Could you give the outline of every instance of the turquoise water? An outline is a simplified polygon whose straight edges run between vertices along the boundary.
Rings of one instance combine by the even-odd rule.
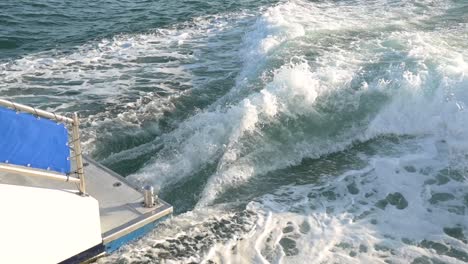
[[[468,263],[468,194],[467,173],[468,137],[466,105],[468,100],[468,1],[310,1],[300,0],[278,1],[23,1],[4,1],[0,2],[0,96],[60,113],[79,111],[83,125],[84,148],[92,157],[138,184],[153,184],[162,198],[175,205],[175,217],[144,238],[97,262],[105,263]]]

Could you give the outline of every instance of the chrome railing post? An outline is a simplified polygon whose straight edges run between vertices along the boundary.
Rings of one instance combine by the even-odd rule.
[[[80,180],[79,188],[80,194],[85,195],[86,193],[84,171],[83,159],[80,139],[79,132],[79,126],[80,124],[78,114],[75,112],[73,116],[72,131],[72,135],[73,139],[75,156],[76,166],[76,171]]]

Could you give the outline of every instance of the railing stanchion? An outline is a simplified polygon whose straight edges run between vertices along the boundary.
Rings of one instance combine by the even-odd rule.
[[[77,173],[80,180],[80,187],[79,185],[80,194],[85,195],[86,193],[85,183],[84,172],[83,160],[81,146],[79,132],[79,121],[78,114],[75,112],[73,116],[72,135],[74,144],[74,148],[76,163]]]

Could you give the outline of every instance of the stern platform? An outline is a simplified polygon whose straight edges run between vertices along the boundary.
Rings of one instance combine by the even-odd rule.
[[[116,250],[123,245],[142,236],[150,231],[160,222],[168,218],[172,215],[173,210],[172,206],[160,199],[155,199],[155,203],[154,207],[148,208],[144,206],[144,199],[142,190],[134,186],[124,178],[116,173],[85,156],[84,161],[84,168],[86,175],[86,180],[87,194],[97,200],[99,205],[100,226],[101,230],[102,243],[94,246],[71,257],[62,261],[61,263],[79,263],[92,260],[93,259]],[[53,181],[38,177],[21,176],[0,171],[0,193],[2,189],[2,186],[15,185],[19,187],[28,187],[53,189],[58,191],[69,192],[73,192],[73,195],[79,195],[68,182]],[[34,220],[34,214],[30,216]],[[1,204],[6,201],[0,201]]]

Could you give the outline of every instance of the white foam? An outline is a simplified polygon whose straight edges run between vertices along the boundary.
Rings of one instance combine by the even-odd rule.
[[[258,93],[254,93],[237,105],[222,109],[200,113],[185,122],[165,140],[169,154],[162,150],[162,155],[138,174],[131,176],[141,180],[150,180],[157,184],[161,184],[167,181],[175,181],[200,169],[203,165],[219,158],[217,172],[211,178],[201,203],[210,202],[226,186],[232,186],[243,182],[250,177],[259,172],[272,169],[273,164],[267,164],[268,168],[263,168],[257,164],[253,164],[249,157],[255,153],[242,157],[243,152],[242,139],[254,135],[258,128],[276,122],[277,115],[286,115],[292,118],[305,114],[309,111],[313,111],[313,104],[321,90],[320,84],[312,74],[306,62],[298,65],[287,65],[278,70],[273,81]],[[153,171],[158,171],[158,177],[153,177]],[[285,163],[279,163],[280,167]]]
[[[266,10],[244,38],[243,65],[231,93],[208,109],[182,122],[176,130],[164,136],[165,146],[148,165],[132,177],[162,185],[191,176],[207,166],[216,165],[216,170],[209,178],[195,211],[211,210],[216,198],[230,188],[235,188],[258,175],[300,164],[306,158],[319,158],[323,155],[345,149],[359,141],[367,142],[377,138],[377,153],[370,156],[358,153],[366,167],[323,176],[318,183],[282,187],[249,203],[248,208],[259,214],[255,229],[242,235],[242,240],[223,241],[212,246],[204,256],[196,256],[200,262],[212,260],[222,263],[382,263],[386,260],[395,263],[408,263],[423,255],[420,261],[438,260],[449,263],[460,263],[465,260],[463,254],[454,257],[452,249],[468,252],[466,243],[444,232],[443,228],[461,228],[466,235],[468,221],[466,192],[467,116],[465,106],[468,102],[466,33],[463,28],[423,30],[419,26],[430,27],[433,20],[447,11],[451,4],[441,1],[436,2],[422,1],[417,3],[376,1],[355,1],[351,4],[340,2],[309,2],[298,0],[283,2]],[[325,132],[293,125],[345,122],[344,127],[322,126]],[[312,60],[304,58],[309,50],[318,53]],[[387,141],[381,138],[392,134],[403,137]],[[440,243],[434,247],[447,247],[438,253],[429,243]],[[388,201],[384,210],[379,207],[382,200]],[[400,200],[394,204],[388,202],[392,199]],[[406,207],[400,197],[408,201]],[[184,214],[176,219],[186,219]]]
[[[382,82],[387,84],[380,87],[384,91],[389,89],[392,94],[393,100],[386,106],[382,110],[370,124],[366,136],[370,138],[376,135],[385,133],[418,135],[425,134],[431,134],[448,141],[451,148],[467,150],[466,139],[468,139],[468,131],[464,126],[468,117],[465,111],[465,106],[468,101],[468,94],[465,88],[468,84],[466,77],[468,73],[467,65],[463,58],[466,54],[466,51],[455,50],[451,47],[438,44],[442,41],[432,34],[421,33],[411,34],[395,34],[403,43],[409,38],[413,38],[409,53],[411,58],[419,61],[417,73],[407,70],[402,71],[400,89],[396,91],[391,88],[390,80]],[[427,70],[429,64],[437,62],[437,68],[432,71]]]
[[[198,206],[207,205],[227,188],[243,183],[252,176],[298,163],[305,157],[317,157],[335,151],[341,150],[356,140],[367,140],[382,134],[427,134],[439,120],[448,117],[434,116],[442,104],[447,105],[448,115],[452,116],[451,103],[445,104],[444,89],[440,86],[426,96],[426,89],[434,79],[428,78],[427,57],[441,65],[438,71],[450,82],[461,82],[446,74],[447,69],[460,75],[459,68],[445,65],[453,57],[455,62],[464,65],[458,50],[448,49],[441,51],[435,48],[444,41],[439,33],[393,33],[368,39],[358,39],[347,47],[337,43],[330,48],[315,44],[315,48],[324,49],[323,55],[313,62],[294,57],[287,63],[273,72],[271,81],[267,78],[263,88],[258,92],[250,93],[241,102],[225,107],[219,106],[196,115],[180,125],[178,129],[166,137],[166,149],[159,154],[152,163],[134,177],[160,184],[176,181],[192,174],[207,164],[217,162],[217,170],[210,178]],[[406,21],[407,17],[394,13],[377,10],[374,5],[363,7],[375,11],[368,17],[362,17],[362,6],[334,6],[297,1],[291,1],[268,9],[257,21],[244,39],[244,64],[236,85],[228,96],[242,97],[238,92],[246,88],[244,80],[250,81],[246,75],[262,76],[258,72],[265,65],[265,61],[274,57],[273,50],[307,35],[330,31],[340,33],[352,30],[371,30],[361,21],[369,21],[379,16]],[[278,125],[288,119],[315,115],[315,101],[322,95],[324,101],[338,111],[344,111],[348,108],[357,109],[360,104],[360,98],[366,94],[375,92],[387,94],[391,102],[373,120],[366,131],[365,123],[358,123],[347,131],[335,131],[340,136],[333,138],[295,138],[295,132],[282,143],[275,146],[275,142],[262,141],[262,127]],[[371,83],[363,82],[361,90],[340,92],[348,89],[351,82],[362,73],[362,66],[374,61],[384,60],[388,53],[400,53],[395,48],[408,52],[407,59],[417,61],[419,65],[415,72],[406,69],[404,64],[391,66],[388,75]],[[329,25],[327,21],[338,13],[343,12],[344,18]],[[386,23],[372,23],[371,28],[386,27]],[[299,41],[306,49],[311,43]],[[429,106],[428,111],[418,111]],[[314,10],[310,15],[305,10]],[[158,171],[158,176],[154,177],[154,171]],[[439,9],[433,14],[439,14]],[[374,113],[368,113],[371,118]]]
[[[208,57],[201,54],[208,44],[222,47],[225,53],[229,52],[225,46],[232,49],[236,43],[223,42],[222,33],[228,31],[233,34],[241,30],[241,24],[252,15],[247,12],[238,12],[198,17],[190,21],[161,29],[155,29],[149,32],[134,34],[122,34],[110,38],[89,42],[65,52],[55,50],[26,55],[22,58],[0,63],[0,93],[7,93],[11,99],[20,101],[28,98],[29,91],[21,92],[21,89],[34,89],[34,96],[42,96],[43,100],[31,100],[37,105],[52,111],[61,112],[80,110],[85,118],[84,122],[88,128],[90,124],[93,129],[85,129],[83,138],[87,141],[86,149],[92,152],[95,138],[94,131],[109,127],[113,123],[131,130],[145,122],[159,120],[165,112],[174,110],[173,102],[193,89],[203,89],[205,80],[193,75],[192,71],[201,68],[209,67],[213,64],[222,65],[229,65],[229,61],[220,61],[216,55]],[[82,110],[79,105],[89,105],[93,106]]]
[[[468,195],[466,180],[451,180],[442,184],[431,184],[427,180],[437,178],[449,162],[444,149],[434,145],[432,137],[424,140],[408,140],[404,143],[414,146],[397,151],[396,155],[368,158],[369,166],[360,170],[349,171],[344,174],[323,178],[321,183],[300,186],[284,187],[274,193],[266,195],[249,204],[248,208],[259,213],[259,218],[255,230],[245,239],[236,243],[236,248],[243,250],[233,255],[227,248],[233,245],[219,246],[215,260],[222,262],[241,263],[240,258],[248,262],[259,263],[320,263],[333,261],[343,263],[382,263],[386,260],[395,263],[407,263],[422,256],[449,263],[461,263],[468,258],[466,243],[447,234],[443,229],[457,227],[467,231],[468,214],[453,208],[464,208],[463,197]],[[387,203],[384,209],[376,206],[380,201],[388,199],[389,194],[400,193],[408,203],[402,206]],[[447,251],[438,252],[428,247],[428,241],[439,243],[446,247]],[[453,195],[448,201],[435,201],[434,196],[441,193]],[[449,251],[457,249],[465,253],[451,255]],[[205,258],[213,260],[213,254]],[[401,148],[397,144],[391,148]],[[351,191],[351,184],[355,189]]]

